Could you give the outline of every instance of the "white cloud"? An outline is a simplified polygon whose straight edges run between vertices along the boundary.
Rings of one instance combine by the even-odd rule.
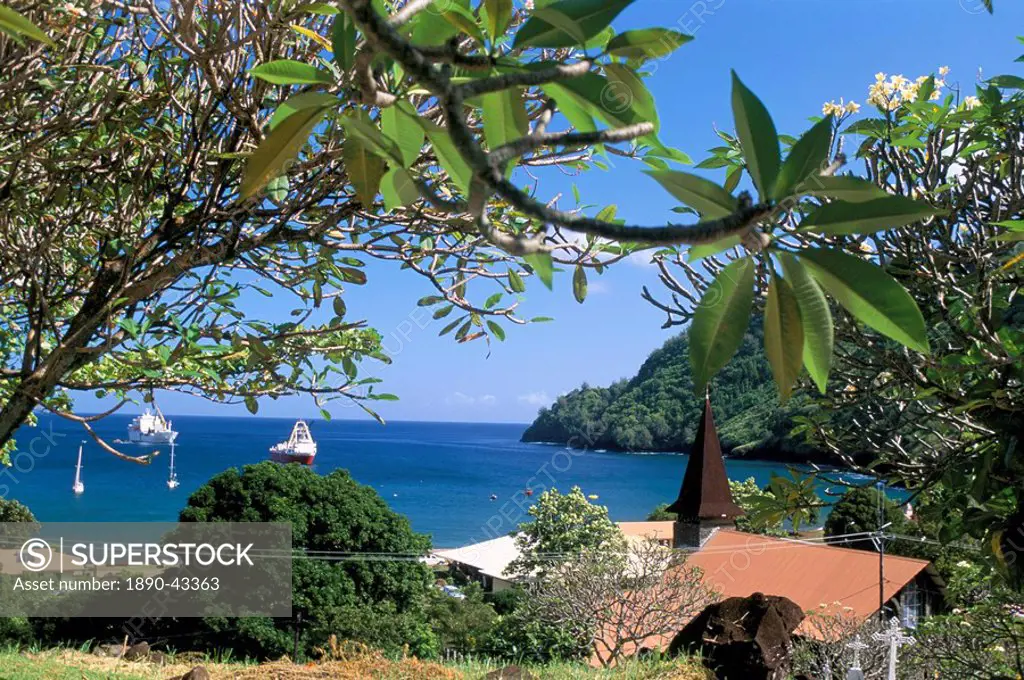
[[[445,404],[455,406],[483,406],[488,407],[497,404],[497,397],[493,395],[488,394],[477,397],[457,391],[445,398]]]
[[[551,399],[546,392],[542,391],[538,391],[518,396],[518,402],[534,406],[545,406],[551,403]]]

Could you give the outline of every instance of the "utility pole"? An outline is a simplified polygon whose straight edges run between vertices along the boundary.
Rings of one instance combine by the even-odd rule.
[[[879,553],[879,617],[880,623],[885,624],[885,597],[884,593],[885,573],[885,544],[884,531],[887,525],[885,522],[885,484],[882,480],[877,483],[878,494],[877,505],[877,519],[878,527],[877,542]]]
[[[298,611],[296,614],[296,624],[294,633],[293,656],[293,663],[299,663],[299,648],[300,632],[302,621],[302,612]]]

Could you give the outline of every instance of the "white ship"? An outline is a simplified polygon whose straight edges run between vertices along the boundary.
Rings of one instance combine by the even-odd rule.
[[[317,446],[305,421],[300,420],[295,423],[289,439],[270,447],[271,460],[284,463],[295,462],[311,466],[317,452]]]
[[[171,422],[166,420],[159,408],[154,404],[155,413],[151,413],[148,409],[141,415],[137,416],[128,427],[129,442],[141,444],[169,444],[175,441],[178,433],[172,429]]]

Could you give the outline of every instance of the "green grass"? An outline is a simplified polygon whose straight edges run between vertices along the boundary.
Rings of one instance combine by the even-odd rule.
[[[146,664],[129,664],[130,668],[115,667],[115,660],[95,657],[83,650],[65,649],[21,651],[9,648],[0,650],[0,680],[161,680],[186,671],[192,664],[163,668]],[[538,667],[526,666],[543,680],[705,680],[707,676],[693,660],[670,661],[652,659],[643,661],[630,660],[613,669],[593,668],[581,663],[561,663]],[[444,665],[462,680],[481,680],[489,672],[508,665],[493,661],[469,661]],[[237,672],[246,678],[260,677],[260,670],[249,663],[227,663],[210,661],[204,664],[216,678],[234,677]],[[410,680],[410,668],[400,663],[377,665],[372,676],[377,680]],[[288,664],[288,677],[301,680],[304,666]],[[322,673],[316,673],[316,677],[323,678]],[[349,673],[341,677],[352,677]]]
[[[0,680],[150,680],[143,676],[117,673],[113,674],[106,671],[97,671],[66,665],[58,659],[42,658],[30,658],[19,651],[0,651]]]

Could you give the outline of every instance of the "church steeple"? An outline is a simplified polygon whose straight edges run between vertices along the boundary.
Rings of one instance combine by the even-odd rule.
[[[666,509],[678,515],[675,530],[676,547],[698,547],[717,527],[730,525],[735,518],[743,515],[743,510],[734,503],[729,486],[719,440],[714,424],[710,400],[706,395],[703,414],[694,444],[690,452],[688,464],[678,498]]]

